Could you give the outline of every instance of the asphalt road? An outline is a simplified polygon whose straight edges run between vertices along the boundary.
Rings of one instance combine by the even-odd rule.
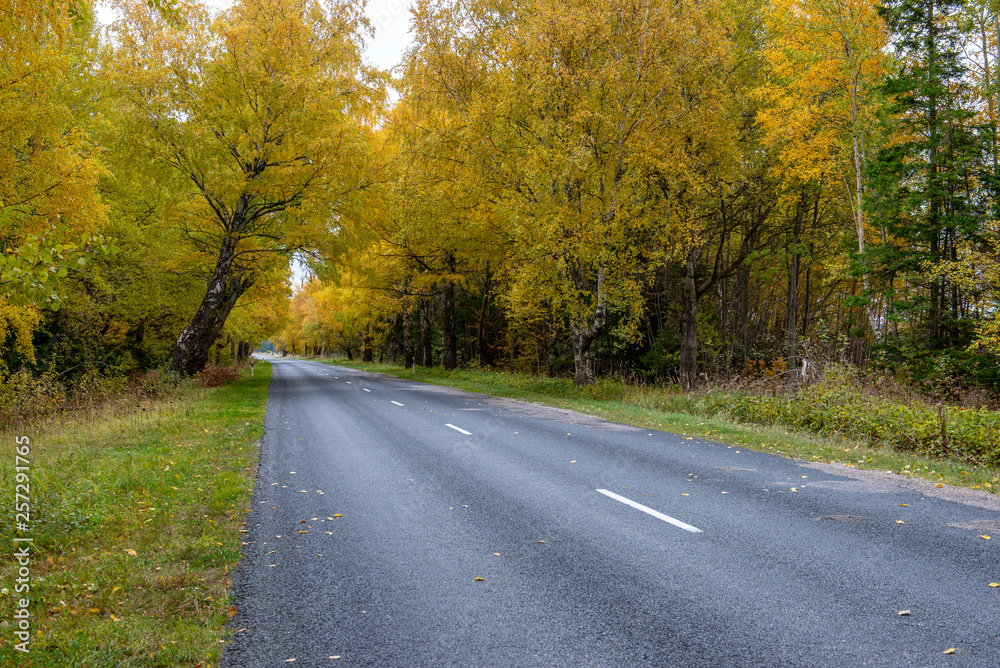
[[[1000,580],[1000,505],[996,496],[837,465],[806,463],[706,441],[619,425],[564,411],[311,362],[274,360],[257,488],[236,578],[236,639],[224,652],[222,666],[940,666],[1000,666],[1000,588],[987,585]]]

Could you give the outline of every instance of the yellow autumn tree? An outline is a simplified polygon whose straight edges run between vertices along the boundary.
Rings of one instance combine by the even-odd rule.
[[[505,146],[506,202],[518,236],[520,272],[514,291],[545,290],[548,302],[567,319],[572,339],[576,383],[592,383],[591,345],[609,328],[613,311],[619,336],[628,340],[635,332],[642,310],[640,275],[671,254],[681,253],[696,241],[699,225],[698,203],[711,179],[731,166],[733,145],[722,92],[722,72],[728,54],[720,7],[714,3],[617,1],[609,3],[580,0],[572,2],[533,2],[521,4],[522,22],[493,36],[502,46],[496,55],[495,98],[502,115],[497,132]]]
[[[367,25],[360,0],[238,0],[233,7],[214,16],[198,2],[179,2],[170,21],[141,0],[126,3],[122,20],[113,26],[114,44],[108,47],[105,63],[123,103],[131,110],[135,122],[128,128],[150,158],[170,166],[181,185],[178,223],[186,244],[207,259],[204,268],[207,288],[201,303],[178,339],[170,363],[176,371],[189,374],[201,370],[234,305],[273,261],[284,261],[295,252],[320,246],[323,237],[335,233],[338,211],[364,181],[365,126],[382,94],[381,81],[362,64],[361,52]]]
[[[43,3],[0,0],[0,229],[0,342],[11,334],[18,350],[29,362],[33,357],[30,335],[41,319],[37,306],[59,307],[60,292],[56,285],[72,270],[82,268],[88,254],[104,247],[100,238],[92,235],[105,222],[105,212],[96,184],[102,170],[97,151],[78,116],[83,94],[75,83],[87,80],[93,46],[89,3],[58,0]]]
[[[767,24],[768,38],[765,53],[772,74],[755,93],[766,106],[757,117],[766,144],[777,149],[785,180],[797,192],[805,182],[840,183],[849,203],[861,262],[865,262],[869,226],[865,212],[866,192],[871,192],[866,173],[868,149],[876,130],[876,112],[883,103],[880,86],[886,72],[888,35],[876,1],[870,0],[772,0]],[[866,303],[866,312],[872,333],[882,335],[886,319],[871,302]],[[862,280],[867,294],[871,291],[870,272],[862,267]]]

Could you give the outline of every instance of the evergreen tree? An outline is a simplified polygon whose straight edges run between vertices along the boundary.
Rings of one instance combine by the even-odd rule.
[[[888,28],[893,33],[899,67],[885,82],[886,92],[894,101],[885,120],[896,139],[878,153],[871,168],[875,196],[871,203],[873,220],[882,226],[888,242],[877,251],[897,323],[908,314],[913,318],[910,334],[918,347],[944,348],[958,343],[960,286],[949,282],[941,264],[957,261],[956,247],[961,240],[975,234],[982,221],[984,208],[977,176],[985,151],[984,134],[975,126],[966,67],[960,55],[966,34],[961,15],[961,0],[890,0],[881,8]]]

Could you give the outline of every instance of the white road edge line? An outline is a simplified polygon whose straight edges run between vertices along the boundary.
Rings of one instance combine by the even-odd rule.
[[[447,422],[445,426],[449,427],[465,435],[472,435],[472,433],[456,426],[448,423]]]
[[[702,530],[659,512],[655,510],[624,497],[604,489],[597,489],[596,491],[618,501],[678,527],[693,533],[697,533],[702,532]]]

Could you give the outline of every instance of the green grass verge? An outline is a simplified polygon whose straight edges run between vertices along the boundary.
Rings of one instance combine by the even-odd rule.
[[[232,631],[226,627],[230,607],[231,573],[239,558],[243,540],[242,529],[254,485],[270,370],[269,364],[257,364],[254,378],[244,377],[229,386],[212,390],[185,383],[170,400],[154,401],[123,414],[42,425],[24,434],[5,433],[0,488],[9,500],[15,492],[15,436],[31,437],[29,461],[31,520],[29,534],[13,534],[14,514],[8,502],[0,509],[0,533],[5,547],[0,566],[0,665],[47,668],[89,666],[215,666]],[[15,535],[31,535],[30,594],[15,592],[18,565],[12,557]],[[30,653],[16,651],[15,614],[21,597],[30,601]]]
[[[329,363],[394,375],[402,378],[451,386],[470,391],[530,401],[575,410],[614,421],[811,461],[837,462],[845,466],[886,471],[996,493],[1000,492],[1000,471],[994,466],[975,466],[959,458],[917,452],[878,441],[869,436],[854,437],[836,431],[843,423],[847,432],[853,419],[886,431],[885,414],[899,414],[901,405],[859,397],[854,405],[836,399],[844,394],[843,386],[828,391],[821,388],[803,396],[802,404],[782,407],[782,397],[766,404],[775,414],[771,424],[755,424],[733,418],[739,407],[768,418],[748,395],[737,393],[685,394],[666,388],[628,386],[622,382],[600,379],[592,387],[576,388],[571,379],[474,369],[445,370],[419,367],[415,371],[388,364],[367,364],[355,361],[335,360]],[[810,413],[828,416],[826,424],[804,419],[805,404],[815,404],[816,394],[837,395],[823,398],[823,410]],[[919,417],[925,413],[923,406],[906,407]],[[934,427],[921,422],[914,428],[932,432]],[[791,427],[779,420],[800,421]],[[1000,420],[1000,415],[991,413],[991,420]],[[948,409],[958,416],[960,409]],[[977,420],[986,412],[977,412]]]

